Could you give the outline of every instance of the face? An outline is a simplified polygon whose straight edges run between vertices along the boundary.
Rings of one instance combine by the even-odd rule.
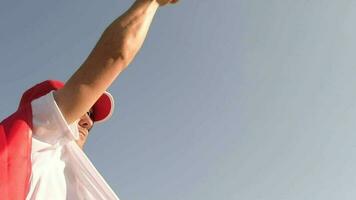
[[[92,114],[92,110],[89,111],[81,117],[78,123],[78,127],[79,133],[80,134],[79,138],[76,142],[79,146],[82,150],[86,141],[89,134],[89,132],[93,126],[93,121],[91,118]]]

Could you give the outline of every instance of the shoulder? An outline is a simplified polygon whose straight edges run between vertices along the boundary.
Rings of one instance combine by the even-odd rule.
[[[20,101],[19,108],[23,106],[25,106],[31,104],[32,101],[49,93],[54,90],[58,90],[58,89],[63,87],[64,84],[60,81],[56,80],[47,80],[36,84],[24,92],[22,96]]]

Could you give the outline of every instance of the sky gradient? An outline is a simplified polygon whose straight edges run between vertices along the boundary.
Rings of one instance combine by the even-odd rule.
[[[268,1],[256,0],[181,0],[180,4],[159,9],[144,46],[134,61],[109,89],[116,101],[116,111],[108,122],[94,126],[84,151],[122,200],[287,200],[350,200],[356,198],[356,81],[355,77],[356,27],[356,2],[349,0],[318,0],[312,1],[272,0]],[[27,1],[2,0],[0,4],[0,58],[1,62],[0,87],[2,98],[0,105],[0,118],[4,118],[15,111],[22,93],[34,84],[47,79],[67,80],[86,58],[105,28],[131,5],[132,0],[83,1],[55,1],[51,0]]]

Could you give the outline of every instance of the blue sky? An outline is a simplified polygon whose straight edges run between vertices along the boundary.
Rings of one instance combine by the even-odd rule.
[[[116,80],[109,90],[116,99],[116,111],[110,120],[93,128],[85,150],[95,165],[121,199],[139,200],[143,199],[166,200],[216,200],[296,200],[355,199],[356,167],[355,147],[356,113],[355,73],[356,29],[354,25],[356,6],[352,0],[327,1],[235,0],[213,1],[182,0],[178,5],[163,8],[158,12],[143,48],[129,68]],[[3,95],[0,107],[0,117],[4,118],[15,110],[22,92],[34,84],[46,79],[67,80],[86,58],[107,25],[131,5],[131,0],[79,1],[18,1],[2,0],[0,8],[0,57],[1,63],[0,90]]]

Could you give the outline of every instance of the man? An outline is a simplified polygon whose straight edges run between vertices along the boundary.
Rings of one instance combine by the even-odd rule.
[[[170,4],[175,3],[179,0],[136,0],[126,12],[111,23],[106,29],[90,54],[80,67],[65,84],[58,81],[51,80],[40,83],[25,92],[21,100],[18,110],[0,123],[0,199],[113,199],[119,199],[96,170],[89,160],[81,150],[85,142],[93,123],[107,119],[113,111],[113,98],[105,91],[134,58],[142,45],[154,16],[158,8]]]

